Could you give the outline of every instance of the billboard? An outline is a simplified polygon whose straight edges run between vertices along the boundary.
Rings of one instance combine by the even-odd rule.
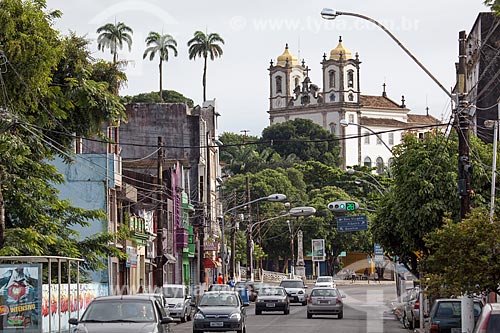
[[[325,240],[323,239],[312,239],[312,260],[315,261],[324,261],[325,259]]]
[[[42,332],[41,316],[42,300],[42,289],[41,280],[42,264],[2,264],[0,267],[0,332],[15,332],[19,331],[31,333],[34,332]]]

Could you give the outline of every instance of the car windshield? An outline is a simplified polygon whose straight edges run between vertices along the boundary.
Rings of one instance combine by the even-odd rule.
[[[318,277],[316,282],[332,282],[332,278],[330,277]]]
[[[333,289],[313,289],[311,292],[310,296],[313,297],[338,297],[338,295],[337,290]]]
[[[281,288],[262,288],[261,290],[260,288],[259,296],[283,296],[285,295],[285,291]]]
[[[199,306],[203,307],[206,306],[238,306],[238,301],[236,295],[230,294],[229,293],[211,294],[208,293],[203,295],[200,301]]]
[[[96,300],[90,303],[83,316],[81,321],[88,322],[146,322],[155,321],[154,309],[153,308],[153,303],[149,301],[135,300],[120,300],[100,301]]]
[[[184,298],[183,287],[175,287],[171,286],[173,287],[163,287],[163,292],[165,297],[168,298]]]
[[[301,281],[282,281],[280,285],[283,287],[288,288],[303,288],[304,286],[303,282]]]
[[[500,332],[500,314],[491,314],[486,332],[489,333]]]

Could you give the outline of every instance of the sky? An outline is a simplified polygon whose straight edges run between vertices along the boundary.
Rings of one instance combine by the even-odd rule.
[[[126,46],[118,53],[120,59],[129,61],[126,70],[128,85],[120,91],[120,95],[132,95],[159,90],[158,58],[152,61],[142,56],[146,46],[144,40],[151,30],[172,35],[178,44],[178,55],[163,63],[163,89],[174,90],[194,100],[195,105],[203,104],[203,90],[202,85],[203,59],[189,60],[187,42],[197,30],[217,33],[225,40],[222,57],[208,62],[207,73],[207,99],[215,99],[219,114],[219,133],[228,132],[260,136],[263,129],[269,125],[269,64],[282,54],[287,43],[290,51],[309,66],[312,83],[322,86],[321,62],[323,55],[336,47],[341,35],[344,47],[359,55],[361,93],[365,95],[381,95],[384,82],[388,97],[400,104],[402,95],[412,114],[425,114],[428,106],[430,115],[448,120],[451,110],[448,96],[400,47],[388,34],[371,22],[352,16],[340,16],[332,21],[322,19],[320,13],[323,8],[331,8],[339,11],[364,15],[381,23],[412,53],[445,88],[451,89],[456,82],[455,65],[458,60],[458,31],[470,32],[479,12],[490,11],[481,0],[447,0],[414,2],[409,0],[339,0],[335,1],[301,0],[260,0],[246,1],[224,0],[202,1],[198,0],[176,1],[154,0],[47,0],[48,9],[60,9],[64,15],[55,22],[55,28],[65,35],[72,31],[91,40],[90,48],[95,58],[112,59],[109,50],[97,51],[97,28],[107,23],[123,22],[134,30],[131,52]]]

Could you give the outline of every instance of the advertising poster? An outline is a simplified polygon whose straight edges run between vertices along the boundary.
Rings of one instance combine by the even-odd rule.
[[[41,313],[42,292],[41,283],[41,274],[42,268],[41,264],[8,264],[0,265],[0,332],[42,332],[40,313]]]
[[[312,260],[315,261],[324,261],[325,259],[325,240],[323,239],[313,239],[312,242]]]

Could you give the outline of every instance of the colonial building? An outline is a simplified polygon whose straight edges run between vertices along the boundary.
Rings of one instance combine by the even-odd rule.
[[[390,162],[392,155],[392,147],[400,143],[402,134],[410,128],[418,135],[431,130],[433,125],[440,124],[437,119],[429,115],[410,115],[403,96],[399,104],[387,96],[385,83],[381,96],[372,96],[361,94],[360,58],[357,53],[353,56],[351,52],[343,46],[341,37],[337,46],[328,55],[324,53],[322,61],[322,77],[321,88],[309,79],[309,67],[290,52],[287,45],[283,53],[277,59],[275,64],[272,60],[269,68],[270,78],[269,112],[271,125],[297,118],[309,119],[337,136],[340,140],[344,167],[356,165],[377,166],[377,171],[381,174]]]

